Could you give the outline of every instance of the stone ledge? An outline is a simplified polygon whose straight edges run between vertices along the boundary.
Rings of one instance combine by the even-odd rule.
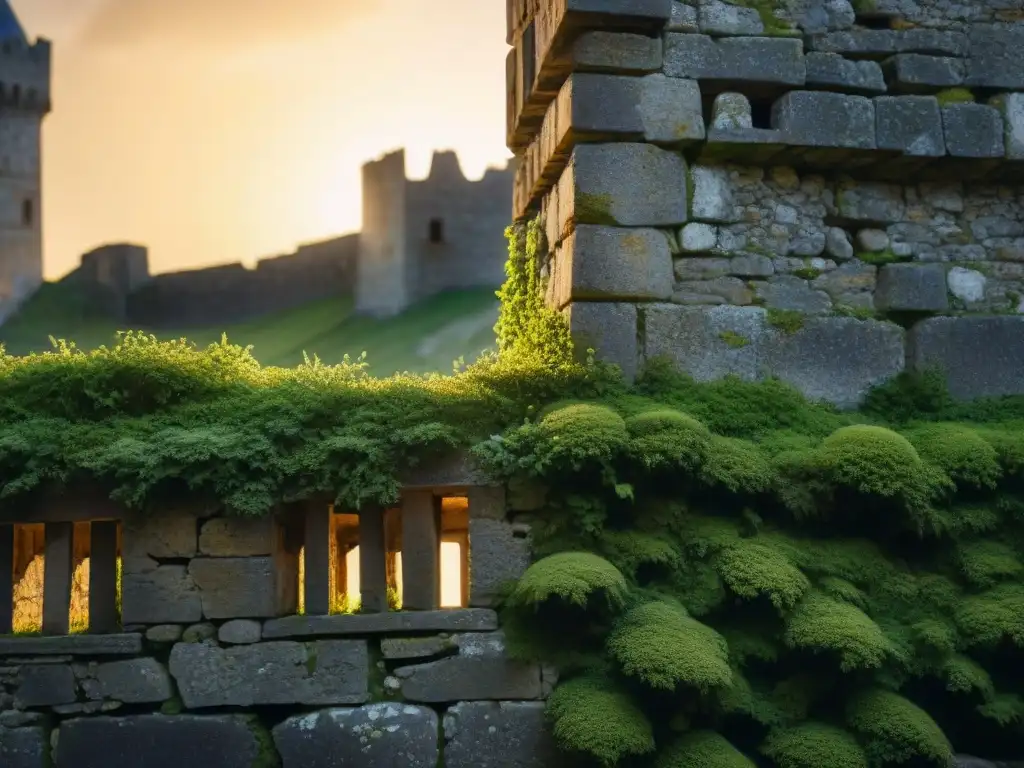
[[[21,657],[40,656],[130,656],[142,653],[142,635],[133,633],[107,635],[75,635],[44,637],[27,636],[17,637],[0,637],[0,656],[17,656]]]
[[[263,629],[263,640],[297,637],[332,636],[355,636],[385,634],[401,632],[462,632],[495,631],[498,626],[497,613],[488,609],[458,609],[431,611],[400,611],[377,614],[363,614],[320,616],[295,616],[276,619],[265,622]]]

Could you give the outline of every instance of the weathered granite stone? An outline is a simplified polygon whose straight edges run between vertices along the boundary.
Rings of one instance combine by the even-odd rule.
[[[984,274],[976,270],[967,269],[962,267],[954,267],[948,272],[946,283],[951,294],[962,302],[967,305],[979,303],[984,299],[987,280]]]
[[[689,172],[693,188],[691,192],[692,201],[691,206],[693,218],[704,222],[723,223],[731,223],[738,219],[733,200],[733,191],[728,169],[714,166],[694,165]]]
[[[711,128],[717,131],[736,131],[753,130],[752,108],[749,100],[744,94],[727,92],[717,95],[713,103]]]
[[[773,275],[775,270],[772,260],[768,257],[757,254],[728,257],[685,257],[675,260],[675,275],[681,281],[700,279],[710,279],[727,275],[746,277],[767,277]]]
[[[682,156],[647,144],[615,143],[611,144],[583,144],[575,147],[569,166],[560,179],[559,188],[561,216],[582,223],[628,226],[670,226],[684,224],[687,219],[686,164]]]
[[[996,108],[987,105],[970,103],[948,105],[942,109],[945,138],[948,153],[954,157],[977,158],[1002,158],[1005,154],[1004,137],[1005,129],[1002,116]]]
[[[124,560],[122,575],[122,621],[126,624],[154,624],[195,622],[202,618],[202,606],[199,592],[185,565],[157,565],[155,560],[135,558]]]
[[[843,218],[858,222],[885,224],[902,221],[906,209],[901,186],[877,183],[850,183],[840,185],[836,195],[837,212]]]
[[[518,531],[512,524],[503,521],[487,520],[469,520],[470,551],[472,555],[470,562],[470,586],[469,605],[485,607],[493,604],[506,584],[519,579],[530,565],[531,557],[530,539],[526,536],[517,535]]]
[[[99,665],[96,674],[100,694],[103,698],[115,700],[128,704],[157,703],[170,699],[173,695],[172,684],[167,671],[161,663],[152,658],[139,658],[111,662]]]
[[[142,635],[133,633],[106,635],[94,635],[82,634],[47,637],[0,637],[0,656],[19,656],[24,657],[47,656],[129,656],[142,653]]]
[[[699,31],[699,26],[697,8],[679,0],[675,0],[672,4],[671,17],[669,22],[666,27],[666,31],[675,32],[695,33]]]
[[[1013,160],[1024,160],[1024,93],[1014,93],[1001,96],[997,104],[1004,115],[1006,157]]]
[[[997,316],[993,317],[938,317],[925,320],[915,325],[908,334],[907,360],[910,367],[918,371],[936,367],[944,372],[950,393],[959,400],[1024,393],[1024,316]]]
[[[705,139],[705,131],[701,93],[696,81],[669,77],[659,74],[652,74],[640,79],[638,113],[645,140],[654,144],[670,146],[690,144]]]
[[[214,640],[217,636],[217,630],[216,626],[208,622],[195,623],[184,629],[181,640],[186,643],[200,643]]]
[[[970,41],[970,54],[966,82],[968,86],[1010,90],[1024,90],[1024,58],[1019,54],[1024,48],[1024,25],[996,24],[972,24],[969,31]]]
[[[860,57],[882,58],[889,54],[904,53],[916,53],[943,56],[964,57],[967,52],[968,43],[966,35],[962,32],[925,29],[903,30],[861,30],[839,31],[811,37],[810,50],[837,53]]]
[[[911,53],[895,55],[883,63],[883,69],[887,83],[892,91],[908,93],[928,92],[937,88],[957,87],[963,83],[966,75],[966,66],[964,60],[956,58],[933,56]]]
[[[544,704],[540,702],[461,702],[448,709],[443,718],[444,733],[446,744],[444,751],[446,768],[545,768],[549,766],[565,764],[565,756],[557,750],[544,715]]]
[[[636,34],[599,31],[589,31],[581,35],[575,42],[572,50],[573,72],[592,71],[636,74],[659,71],[662,65],[662,42],[660,38]]]
[[[852,259],[855,253],[853,246],[850,241],[848,233],[843,229],[836,227],[831,227],[827,230],[826,239],[826,253],[833,258],[840,261]]]
[[[278,541],[278,524],[272,515],[258,518],[228,517],[218,517],[205,521],[202,525],[199,536],[199,554],[204,555],[222,557],[240,557],[270,555],[276,552]]]
[[[678,283],[672,297],[672,302],[678,304],[729,304],[739,306],[750,305],[753,301],[754,295],[746,281],[736,277],[719,277],[706,280],[700,280],[682,281]]]
[[[826,272],[812,280],[812,287],[828,294],[836,306],[853,309],[874,309],[874,293],[877,281],[877,267],[857,260],[844,262],[835,269]]]
[[[191,557],[197,554],[198,539],[197,534],[197,515],[188,511],[166,511],[158,515],[146,515],[138,514],[127,516],[122,525],[122,556],[127,560],[135,558],[180,558]]]
[[[873,102],[865,97],[814,91],[791,91],[776,101],[772,109],[772,126],[783,134],[787,143],[803,146],[856,148],[871,149],[875,147],[875,114]]]
[[[249,618],[267,618],[295,612],[297,604],[297,560],[293,558],[257,557],[227,557],[223,558],[196,558],[191,561],[188,570],[200,593],[204,617],[211,619]]]
[[[695,307],[655,304],[644,307],[645,323],[644,352],[647,360],[662,356],[699,381],[715,380],[731,374],[746,380],[755,380],[758,375],[758,346],[766,328],[766,311],[759,307],[716,306],[712,307]],[[747,344],[728,343],[738,338],[745,340]]]
[[[868,228],[859,230],[856,237],[858,245],[862,252],[873,253],[885,251],[890,246],[890,239],[888,235],[885,231],[877,229]]]
[[[703,34],[722,36],[745,35],[762,35],[764,31],[764,25],[756,8],[730,4],[719,0],[703,0],[698,10],[698,19],[700,30]]]
[[[832,310],[832,301],[827,293],[813,288],[807,280],[791,275],[779,275],[769,280],[755,284],[755,293],[762,304],[770,309],[775,309],[800,312],[809,315],[824,314]]]
[[[218,639],[223,643],[233,645],[243,645],[256,643],[260,641],[262,634],[262,625],[256,621],[244,619],[239,619],[226,622],[218,630]]]
[[[405,638],[385,638],[381,640],[381,650],[383,658],[387,660],[418,660],[456,652],[458,648],[454,641],[449,637],[435,636],[437,637]]]
[[[49,764],[49,754],[50,748],[46,732],[42,727],[15,728],[0,727],[0,764],[5,768],[46,768]]]
[[[806,9],[799,25],[805,34],[820,34],[834,30],[843,30],[852,27],[856,20],[856,11],[848,0],[810,0],[806,4]]]
[[[949,309],[945,269],[940,264],[886,264],[880,269],[875,297],[876,307],[882,311],[942,312]]]
[[[827,401],[841,408],[856,408],[871,388],[899,374],[904,369],[904,330],[894,324],[843,317],[806,318],[802,328],[792,333],[777,328],[763,344],[763,368],[766,374],[776,377],[794,386],[809,399]]]
[[[407,704],[385,702],[354,708],[330,709],[289,718],[272,729],[273,739],[284,768],[380,768],[384,766],[400,766],[404,768],[435,768],[439,759],[438,716],[432,709]]]
[[[40,712],[26,712],[14,710],[5,710],[0,712],[0,727],[12,729],[45,724],[46,716]],[[5,702],[5,706],[13,705],[13,696]]]
[[[823,87],[829,90],[845,93],[873,95],[886,92],[887,88],[881,66],[875,61],[851,61],[838,54],[815,52],[806,55],[807,76],[806,81],[808,86]]]
[[[569,304],[564,311],[577,350],[584,353],[588,349],[594,349],[599,358],[619,366],[625,378],[631,382],[635,377],[638,369],[638,353],[636,337],[637,325],[636,307],[631,304],[612,302],[592,302],[582,301]]]
[[[572,234],[559,246],[553,259],[548,287],[548,304],[560,309],[575,300],[640,300],[667,299],[672,293],[672,257],[667,236],[662,232],[651,228],[631,229],[579,224]]]
[[[942,116],[937,98],[929,96],[901,96],[897,97],[880,97],[874,100],[876,115],[877,145],[879,149],[899,151],[908,156],[942,157],[946,152]]]
[[[704,252],[713,250],[717,243],[718,232],[716,227],[710,224],[694,222],[686,225],[680,232],[679,242],[683,252]]]
[[[393,673],[401,682],[401,693],[407,701],[427,703],[505,699],[529,700],[542,698],[544,694],[540,665],[507,659],[504,650],[504,639],[501,632],[491,634],[460,636],[453,639],[459,647],[459,655],[431,662],[399,668]]]
[[[181,639],[183,631],[182,626],[175,624],[164,624],[151,627],[146,630],[146,639],[151,642],[163,644],[176,642]]]
[[[506,487],[498,485],[496,486],[476,486],[467,490],[468,514],[471,519],[505,520],[508,510]]]
[[[22,667],[18,676],[18,685],[15,691],[15,696],[19,706],[23,708],[69,704],[76,701],[76,679],[70,666],[63,664],[29,664]]]
[[[169,665],[185,706],[191,709],[221,706],[244,706],[284,704],[330,705],[364,703],[368,697],[368,670],[369,660],[366,642],[355,640],[320,640],[308,644],[286,641],[261,643],[224,649],[212,645],[179,643],[172,649]]]
[[[200,716],[182,714],[173,716],[147,715],[120,718],[100,717],[68,720],[61,725],[55,753],[55,768],[180,768],[184,766],[216,766],[220,768],[253,768],[261,754],[261,748],[254,725],[248,717],[234,715]]]
[[[803,55],[803,46],[801,40],[763,37],[743,37],[715,39],[709,36],[671,33],[666,34],[664,61],[664,73],[669,76],[711,81],[757,84],[804,85],[806,78],[806,67]]]
[[[263,624],[263,640],[295,637],[312,637],[325,635],[342,636],[405,633],[410,632],[487,632],[496,630],[498,626],[497,614],[491,609],[473,609],[426,611],[408,611],[383,613],[321,616],[293,616],[270,620]]]

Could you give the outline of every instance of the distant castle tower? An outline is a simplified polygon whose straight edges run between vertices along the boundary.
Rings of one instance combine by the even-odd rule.
[[[51,44],[42,38],[31,44],[7,0],[0,0],[0,320],[7,316],[42,284],[43,265],[41,191],[41,129],[43,119],[50,109]]]

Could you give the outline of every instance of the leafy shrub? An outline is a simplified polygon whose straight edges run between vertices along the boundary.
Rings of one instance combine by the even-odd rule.
[[[916,488],[920,482],[921,460],[913,446],[905,437],[885,428],[866,425],[855,425],[841,428],[825,439],[822,445],[822,453],[825,465],[836,483],[855,489],[863,493],[884,497],[894,497]]]

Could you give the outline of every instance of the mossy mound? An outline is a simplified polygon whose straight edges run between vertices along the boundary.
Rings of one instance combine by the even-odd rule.
[[[621,572],[610,563],[597,555],[586,552],[564,552],[547,557],[533,564],[518,582],[509,598],[510,605],[522,607],[536,607],[548,601],[556,599],[568,604],[583,608],[593,604],[599,604],[615,611],[625,605],[628,588],[626,581]]]

